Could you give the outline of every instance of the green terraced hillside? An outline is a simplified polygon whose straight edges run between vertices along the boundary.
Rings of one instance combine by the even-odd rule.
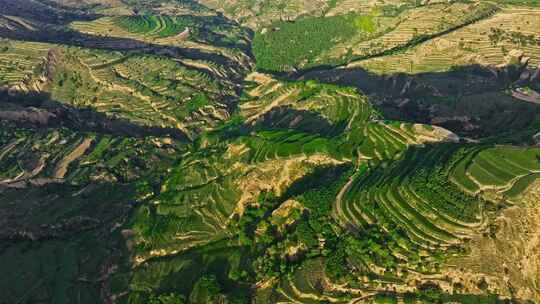
[[[532,1],[292,0],[83,0],[0,0],[0,225],[0,270],[0,304],[47,303],[189,304],[434,303],[540,303],[540,205],[540,55],[539,9]]]

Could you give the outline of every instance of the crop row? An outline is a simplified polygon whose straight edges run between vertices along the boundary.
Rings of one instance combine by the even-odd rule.
[[[347,193],[337,213],[338,218],[346,225],[350,225],[356,229],[366,229],[375,222],[384,227],[399,227],[405,234],[410,243],[425,248],[434,248],[452,246],[460,243],[465,238],[473,233],[480,224],[477,218],[479,210],[479,201],[462,193],[457,187],[447,181],[444,166],[453,157],[453,153],[457,153],[457,146],[446,146],[442,148],[410,148],[401,159],[387,168],[376,168],[371,172],[366,172],[356,178]]]
[[[77,48],[69,48],[60,53],[62,59],[53,82],[52,97],[58,101],[78,106],[89,107],[115,118],[121,118],[140,125],[170,128],[182,128],[185,121],[192,113],[212,105],[212,112],[223,112],[223,106],[214,102],[215,98],[218,94],[234,93],[226,87],[230,85],[208,74],[163,57],[144,55],[126,54],[119,52],[110,52]],[[198,130],[207,124],[212,125],[223,118],[225,114],[212,115],[201,113],[206,119],[193,121],[188,127]]]
[[[117,18],[116,23],[118,25],[122,28],[130,32],[147,35],[154,35],[162,37],[166,37],[176,35],[185,30],[189,24],[184,22],[179,18],[166,16],[146,15],[138,15],[134,16],[123,16]]]
[[[527,181],[531,182],[534,180],[530,177],[540,172],[540,149],[530,148],[497,147],[484,150],[472,156],[465,158],[460,162],[456,166],[452,173],[452,180],[461,188],[470,193],[477,193],[485,189],[494,189],[498,191],[504,191],[508,190],[512,197],[519,193],[518,189],[524,190]]]
[[[485,34],[502,27],[504,31],[526,31],[525,36],[537,37],[539,33],[536,26],[540,11],[533,9],[522,10],[518,9],[504,9],[492,17],[461,28],[442,36],[433,39],[401,53],[365,60],[357,64],[371,71],[379,73],[392,73],[401,72],[414,73],[447,71],[454,66],[477,64],[500,64],[505,62],[505,57],[510,50],[517,49],[522,50],[526,56],[530,58],[530,64],[537,66],[540,62],[538,55],[538,45],[532,44],[523,44],[519,41],[510,40],[494,41],[492,35]]]

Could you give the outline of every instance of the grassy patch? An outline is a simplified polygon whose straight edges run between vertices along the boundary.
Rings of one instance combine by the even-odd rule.
[[[371,33],[375,32],[376,28],[376,26],[373,20],[373,16],[364,15],[362,16],[355,17],[354,22],[355,26],[361,31],[364,32]]]
[[[530,185],[538,179],[540,178],[540,174],[531,174],[518,180],[513,186],[513,187],[504,193],[506,197],[512,198],[516,198],[520,196]]]

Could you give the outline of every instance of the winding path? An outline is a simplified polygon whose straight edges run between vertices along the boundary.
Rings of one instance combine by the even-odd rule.
[[[343,214],[342,207],[342,202],[344,194],[349,190],[353,183],[355,179],[358,172],[358,167],[357,169],[349,178],[349,179],[345,185],[341,189],[336,197],[336,199],[333,213],[335,218],[338,222],[341,222],[340,218],[340,214]],[[344,224],[346,223],[342,223],[340,224]]]

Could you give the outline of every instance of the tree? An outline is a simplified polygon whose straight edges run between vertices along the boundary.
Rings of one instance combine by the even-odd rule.
[[[185,298],[183,295],[179,295],[175,293],[170,293],[168,294],[162,294],[158,296],[154,295],[151,296],[148,301],[148,304],[182,304],[186,303]]]
[[[193,289],[190,295],[189,300],[190,303],[210,303],[212,302],[221,295],[221,287],[215,275],[205,275],[198,280]]]

